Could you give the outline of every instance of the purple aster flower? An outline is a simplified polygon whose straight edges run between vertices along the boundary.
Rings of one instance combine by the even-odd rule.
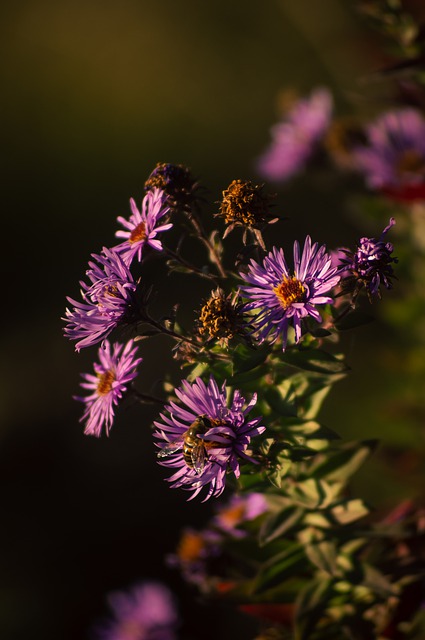
[[[398,262],[397,258],[392,256],[393,244],[385,241],[385,236],[389,230],[396,222],[392,217],[378,239],[374,238],[362,237],[355,251],[341,250],[346,256],[340,260],[340,273],[346,274],[341,281],[343,291],[352,293],[354,302],[363,287],[371,301],[374,295],[380,297],[380,291],[381,285],[388,289],[392,288],[392,279],[395,277],[392,264]]]
[[[147,581],[136,584],[127,591],[119,591],[110,593],[107,598],[112,614],[111,618],[95,626],[92,637],[96,640],[176,640],[176,634],[175,629],[179,621],[175,600],[170,590],[160,582],[152,581]]]
[[[253,461],[246,451],[252,437],[264,432],[265,427],[260,425],[261,418],[247,419],[247,415],[256,403],[257,398],[256,393],[244,409],[245,400],[238,390],[234,390],[229,409],[227,405],[227,396],[225,383],[220,389],[212,376],[207,385],[198,377],[192,385],[186,380],[175,392],[182,406],[172,402],[165,408],[169,415],[160,413],[162,421],[155,422],[156,429],[154,436],[160,449],[158,456],[162,465],[178,470],[168,479],[173,488],[180,487],[194,492],[190,499],[194,498],[205,486],[209,486],[206,498],[219,495],[224,491],[226,474],[229,469],[238,478],[240,474],[239,459],[242,458]]]
[[[114,250],[120,254],[125,263],[129,266],[136,255],[139,262],[141,261],[143,248],[147,245],[158,251],[162,251],[162,244],[156,237],[158,233],[168,230],[174,225],[169,223],[158,226],[159,220],[169,213],[170,208],[167,204],[167,198],[165,192],[159,188],[154,188],[145,195],[143,199],[141,211],[139,211],[133,198],[130,199],[130,206],[133,213],[128,220],[120,216],[116,219],[127,229],[126,231],[120,230],[115,233],[116,237],[125,238],[124,242],[114,247]]]
[[[257,161],[257,172],[263,177],[272,181],[281,182],[288,180],[297,173],[302,170],[317,148],[320,141],[329,127],[333,108],[333,101],[330,92],[324,88],[318,88],[307,98],[297,101],[284,115],[283,119],[271,129],[272,140],[269,146]]]
[[[127,389],[127,385],[137,376],[137,367],[142,362],[142,358],[135,358],[137,348],[131,339],[123,348],[123,344],[115,343],[111,353],[111,345],[107,339],[98,351],[99,363],[95,362],[94,367],[95,374],[81,374],[84,380],[81,384],[82,388],[90,390],[89,396],[77,396],[73,398],[86,404],[85,411],[79,422],[86,421],[85,434],[100,437],[103,426],[105,427],[106,435],[108,435],[114,418],[114,408],[118,403]]]
[[[425,200],[425,120],[419,111],[413,108],[405,108],[394,111],[386,112],[367,127],[367,144],[359,146],[352,151],[356,167],[364,176],[367,184],[371,189],[380,191],[392,198],[403,201]]]
[[[302,320],[310,316],[318,322],[323,321],[315,305],[333,303],[333,299],[327,293],[338,284],[340,278],[337,268],[332,266],[332,256],[326,252],[326,245],[311,244],[311,238],[307,235],[301,256],[299,243],[295,241],[293,250],[294,260],[294,271],[292,276],[287,265],[283,250],[275,248],[265,257],[262,266],[252,259],[247,273],[241,273],[242,278],[249,284],[241,287],[241,295],[253,301],[246,304],[245,310],[259,312],[252,322],[261,343],[270,335],[272,343],[281,335],[284,349],[286,348],[288,327],[292,322],[295,332],[295,342],[299,342],[302,332]]]
[[[91,254],[97,262],[89,262],[90,269],[85,272],[91,284],[80,282],[83,301],[79,302],[67,296],[67,300],[74,305],[73,310],[66,308],[66,314],[63,319],[67,324],[64,330],[65,336],[72,340],[78,340],[75,347],[78,352],[82,348],[91,346],[103,340],[118,326],[125,323],[129,318],[134,305],[134,293],[136,289],[136,284],[130,271],[122,259],[115,251],[104,248],[101,255]]]

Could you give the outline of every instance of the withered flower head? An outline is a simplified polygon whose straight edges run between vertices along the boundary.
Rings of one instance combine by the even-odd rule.
[[[264,184],[257,185],[249,181],[235,179],[230,184],[222,193],[223,197],[220,205],[219,213],[215,215],[222,217],[229,226],[226,230],[223,237],[226,237],[234,227],[238,225],[245,228],[244,239],[244,244],[246,240],[246,231],[252,231],[261,246],[265,248],[261,233],[266,224],[270,224],[276,222],[278,218],[271,219],[270,209],[271,201],[274,196],[263,193]]]
[[[192,205],[195,198],[195,192],[198,186],[197,182],[192,175],[190,169],[181,164],[157,163],[156,167],[151,173],[146,181],[144,186],[146,191],[150,191],[156,188],[163,190],[166,194],[167,198],[167,202],[170,207],[187,209]]]
[[[199,335],[208,339],[217,339],[227,345],[228,341],[237,334],[244,336],[246,325],[242,312],[242,304],[238,298],[238,294],[229,294],[227,297],[224,292],[218,288],[211,292],[211,296],[204,304],[201,309],[197,322],[197,330]]]

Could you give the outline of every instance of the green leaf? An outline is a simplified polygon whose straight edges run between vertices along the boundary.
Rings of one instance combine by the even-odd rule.
[[[265,361],[271,349],[267,346],[256,348],[251,348],[244,344],[240,344],[232,353],[235,372],[236,375],[245,372],[250,371],[261,364]]]
[[[339,490],[337,485],[333,486],[323,481],[313,478],[308,479],[286,487],[286,496],[292,500],[294,504],[311,509],[325,508],[330,505],[335,498]]]
[[[318,542],[312,542],[305,545],[306,553],[309,559],[316,567],[330,576],[335,577],[340,576],[341,572],[338,566],[337,559],[337,551],[334,544],[332,542],[325,540]]]
[[[265,590],[281,584],[285,580],[304,573],[308,567],[308,563],[303,546],[298,543],[291,542],[283,552],[275,556],[262,566],[254,582],[254,593],[260,593]]]
[[[281,416],[296,416],[297,412],[296,408],[292,402],[288,400],[282,393],[281,389],[278,387],[268,386],[263,395],[263,397],[273,411],[274,411]]]
[[[253,382],[265,377],[270,371],[269,366],[264,363],[248,371],[237,373],[231,377],[227,382],[233,386],[243,385],[247,383]]]
[[[308,640],[315,629],[318,621],[323,615],[332,592],[332,580],[321,578],[310,581],[304,589],[300,592],[296,602],[295,633],[295,640]]]
[[[345,362],[339,358],[327,352],[317,349],[300,350],[289,350],[283,353],[281,357],[282,361],[292,366],[303,370],[326,374],[338,374],[349,371],[349,368]]]
[[[336,481],[341,482],[346,482],[360,467],[376,448],[378,440],[366,440],[359,442],[352,442],[343,444],[340,450],[318,459],[319,463],[313,468],[312,472],[316,478],[322,478],[330,482]]]
[[[284,535],[299,523],[304,513],[304,509],[293,506],[288,506],[265,520],[262,525],[260,530],[259,537],[260,544],[264,545],[279,537]]]
[[[369,323],[373,322],[375,318],[369,314],[358,310],[353,310],[339,320],[335,320],[335,327],[340,331],[350,330]]]
[[[345,501],[338,505],[337,505],[330,510],[330,514],[334,521],[341,525],[347,525],[369,514],[370,510],[361,499],[354,499]]]
[[[304,436],[307,440],[311,438],[315,440],[336,440],[341,437],[332,430],[316,421],[312,420],[304,420],[300,419],[298,423],[285,426],[285,430],[296,435]]]

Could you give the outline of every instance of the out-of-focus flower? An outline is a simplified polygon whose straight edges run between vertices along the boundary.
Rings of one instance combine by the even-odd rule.
[[[173,209],[190,210],[192,205],[196,199],[196,193],[199,186],[198,182],[192,176],[190,169],[181,164],[158,163],[147,179],[144,186],[147,192],[151,191],[157,188],[165,192],[167,200],[167,204]]]
[[[176,603],[172,593],[164,584],[154,581],[147,581],[136,584],[127,591],[118,591],[110,593],[107,598],[112,614],[110,618],[95,625],[92,636],[94,640],[176,640],[176,628],[179,624],[179,620]]]
[[[302,254],[300,256],[300,244],[296,241],[293,248],[294,264],[293,275],[289,270],[283,250],[274,247],[264,259],[262,265],[252,259],[247,272],[240,274],[248,286],[241,286],[242,295],[253,302],[248,302],[245,307],[246,311],[258,312],[251,323],[261,343],[269,336],[273,343],[277,338],[282,337],[283,351],[286,347],[288,329],[291,323],[295,331],[295,343],[300,340],[302,333],[302,320],[310,316],[319,323],[323,320],[315,305],[333,304],[333,298],[327,293],[338,284],[340,278],[337,268],[332,266],[332,258],[326,251],[325,245],[311,244],[311,238],[307,235]]]
[[[283,182],[288,180],[303,169],[318,147],[329,126],[333,109],[333,100],[329,91],[325,88],[316,88],[308,98],[301,99],[291,106],[289,110],[284,113],[282,120],[271,128],[272,141],[269,146],[257,160],[256,165],[259,175],[274,182]]]
[[[249,181],[237,179],[232,181],[228,187],[222,193],[222,200],[220,204],[220,209],[216,216],[222,217],[228,226],[223,236],[224,239],[236,226],[240,226],[244,228],[243,242],[246,244],[246,236],[248,231],[252,232],[260,245],[265,249],[264,243],[261,232],[267,224],[272,224],[277,222],[278,218],[271,218],[270,205],[273,196],[265,194],[263,192],[264,185],[257,185]]]
[[[367,139],[365,128],[363,124],[357,119],[353,117],[341,117],[333,120],[330,125],[324,138],[324,147],[333,161],[339,168],[352,171],[356,166],[355,160],[353,156],[353,150],[366,143]]]
[[[342,291],[352,293],[353,303],[360,292],[364,287],[370,302],[374,296],[381,297],[381,285],[388,289],[392,289],[392,281],[395,277],[392,264],[398,262],[397,258],[392,256],[393,244],[385,241],[385,236],[389,230],[396,222],[392,217],[378,239],[374,238],[362,237],[355,251],[351,252],[345,249],[340,250],[346,256],[340,260],[340,271],[344,276],[341,281]]]
[[[137,368],[143,359],[135,357],[137,349],[131,339],[124,347],[119,343],[114,343],[112,352],[109,341],[105,340],[104,345],[99,348],[98,353],[99,362],[94,363],[95,374],[82,374],[83,380],[81,387],[90,391],[88,396],[75,396],[76,400],[84,402],[86,406],[80,421],[86,421],[85,434],[100,437],[103,426],[107,436],[114,420],[114,408],[118,403],[127,389],[127,385],[137,376]]]
[[[268,510],[268,504],[264,494],[254,492],[252,493],[234,494],[230,499],[228,503],[220,506],[212,521],[212,525],[221,531],[233,537],[239,538],[243,537],[247,534],[241,527],[245,523],[256,518]]]
[[[367,144],[359,146],[353,150],[353,156],[357,170],[362,173],[369,188],[379,191],[391,198],[402,201],[425,200],[425,120],[420,111],[413,108],[404,108],[398,110],[387,112],[380,116],[367,127]]]
[[[208,529],[198,531],[188,527],[182,530],[176,551],[166,557],[166,562],[169,567],[179,569],[184,579],[189,583],[196,585],[203,591],[208,591],[212,577],[211,564],[222,555],[222,536],[216,532]]]
[[[126,231],[120,230],[115,233],[116,237],[126,239],[120,244],[115,246],[114,249],[122,258],[128,267],[137,254],[137,260],[141,262],[143,249],[147,245],[158,251],[162,251],[162,246],[161,241],[156,238],[157,234],[170,229],[173,225],[168,223],[158,226],[158,222],[170,211],[170,207],[166,204],[166,195],[164,191],[155,187],[144,196],[142,203],[141,211],[139,211],[133,198],[130,199],[130,206],[133,213],[128,220],[120,216],[116,219],[128,230]]]
[[[186,379],[175,392],[182,405],[171,402],[165,407],[166,413],[160,414],[162,422],[155,422],[156,429],[154,436],[160,449],[158,455],[160,464],[177,470],[168,480],[173,488],[180,487],[193,492],[191,499],[195,497],[204,487],[209,486],[205,499],[222,494],[225,487],[226,475],[229,470],[238,478],[240,474],[239,459],[242,458],[253,461],[246,451],[253,436],[263,433],[266,427],[260,425],[261,417],[248,419],[247,415],[256,403],[257,397],[255,393],[244,409],[245,401],[238,389],[234,391],[229,408],[227,404],[227,393],[225,383],[220,389],[212,375],[207,385],[198,377],[192,385]]]
[[[230,294],[226,296],[222,289],[218,288],[212,291],[210,297],[202,306],[197,322],[197,331],[200,336],[209,340],[217,340],[224,346],[228,346],[228,341],[237,335],[245,338],[247,327],[247,320],[244,316],[242,310],[242,303],[237,294]]]
[[[112,250],[104,248],[101,255],[91,254],[97,262],[89,262],[90,269],[85,272],[91,284],[80,281],[82,300],[82,303],[67,296],[67,301],[74,305],[73,311],[67,308],[63,320],[67,323],[63,333],[71,340],[78,340],[75,348],[77,352],[82,348],[91,346],[105,339],[114,329],[128,321],[134,309],[136,284],[131,273],[119,254]]]

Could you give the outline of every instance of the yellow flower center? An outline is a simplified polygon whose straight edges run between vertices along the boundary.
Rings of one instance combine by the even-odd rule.
[[[97,392],[99,396],[107,395],[111,391],[113,382],[115,381],[115,374],[110,369],[102,374],[98,374],[99,381],[97,387]]]
[[[291,304],[304,301],[305,288],[299,279],[294,276],[289,278],[283,278],[282,282],[272,288],[279,302],[283,309],[287,309]]]
[[[129,243],[132,244],[144,240],[146,236],[146,226],[145,224],[142,220],[132,231],[130,234],[129,239]]]

